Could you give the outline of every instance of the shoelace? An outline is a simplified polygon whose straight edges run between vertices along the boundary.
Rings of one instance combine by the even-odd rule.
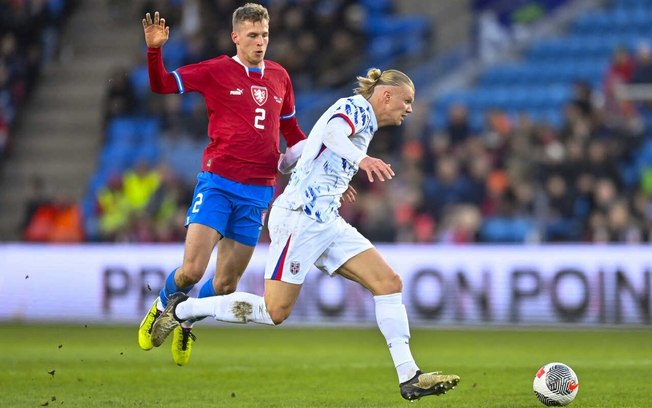
[[[162,313],[163,312],[157,309],[154,315],[154,320],[152,320],[152,324],[150,325],[148,329],[148,333],[151,334],[154,322],[155,322]],[[150,313],[151,315],[151,312]]]
[[[196,337],[190,330],[182,328],[182,350],[186,350],[188,341],[188,338],[191,338],[194,342],[196,339]]]

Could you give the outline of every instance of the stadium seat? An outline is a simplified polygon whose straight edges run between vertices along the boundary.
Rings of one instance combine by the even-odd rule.
[[[535,41],[523,56],[523,60],[516,63],[496,65],[480,74],[474,87],[438,95],[431,110],[430,122],[437,130],[446,127],[448,110],[455,102],[468,106],[470,126],[477,131],[484,129],[486,112],[493,107],[499,107],[513,117],[525,112],[539,122],[545,122],[556,128],[562,127],[564,119],[564,106],[573,96],[573,84],[579,81],[587,82],[595,89],[601,89],[605,73],[609,66],[614,50],[621,45],[633,49],[643,39],[652,40],[652,0],[622,0],[613,2],[611,9],[585,13],[572,24],[570,31],[559,37]],[[525,242],[536,230],[536,225],[529,219],[502,217],[491,217],[486,219],[480,232],[482,239],[489,242]],[[620,169],[626,184],[631,186],[640,181],[640,175],[645,168],[652,167],[652,141],[641,148],[633,165]],[[547,235],[575,239],[576,226],[568,219],[540,231]],[[368,28],[373,35],[396,32],[401,24],[373,19]],[[375,54],[383,58],[395,54],[394,43],[391,38],[382,38],[376,45]],[[652,115],[646,118],[648,129],[652,129]]]
[[[203,151],[204,145],[203,141],[199,142],[194,142],[186,138],[173,142],[165,142],[160,145],[160,158],[183,180],[191,185],[196,182],[196,175],[200,170],[199,165]]]
[[[109,146],[123,144],[135,147],[143,143],[155,143],[160,129],[160,123],[158,119],[154,117],[143,116],[137,117],[129,117],[123,116],[112,119],[107,126],[106,135],[106,145]]]
[[[514,243],[525,242],[528,236],[534,232],[534,223],[530,220],[522,218],[494,217],[488,217],[484,221],[480,231],[481,240],[485,242],[502,243]]]
[[[133,119],[129,117],[117,117],[108,122],[106,133],[106,146],[121,145],[135,145],[137,137],[137,128]]]
[[[393,4],[392,0],[361,0],[360,2],[365,8],[369,14],[370,18],[375,18],[379,16],[384,15],[391,14]]]
[[[165,54],[166,66],[170,71],[175,69],[182,65],[184,61],[187,56],[187,45],[182,36],[179,30],[171,32],[169,40],[165,43]]]
[[[132,86],[139,104],[144,105],[147,97],[151,94],[148,70],[146,65],[139,65],[131,70],[129,77]]]

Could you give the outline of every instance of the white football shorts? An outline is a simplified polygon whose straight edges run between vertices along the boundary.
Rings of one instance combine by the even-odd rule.
[[[279,280],[287,283],[302,284],[312,265],[331,275],[347,261],[356,255],[373,247],[372,243],[342,218],[338,217],[326,223],[320,223],[309,217],[301,210],[294,210],[273,206],[270,212],[268,225],[271,241],[265,271],[265,279]]]

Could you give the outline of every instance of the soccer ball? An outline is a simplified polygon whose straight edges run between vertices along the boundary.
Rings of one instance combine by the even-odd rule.
[[[545,365],[538,370],[534,378],[533,385],[534,392],[540,402],[547,406],[564,406],[570,404],[575,398],[578,392],[579,382],[575,372],[568,366],[559,362],[553,362]]]

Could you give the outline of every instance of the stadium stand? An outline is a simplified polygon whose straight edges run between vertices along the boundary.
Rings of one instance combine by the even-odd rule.
[[[62,9],[64,13],[56,30],[47,35],[47,42],[39,43],[43,50],[38,78],[21,107],[12,130],[11,151],[3,158],[0,173],[0,240],[20,240],[24,233],[20,223],[26,214],[30,183],[33,178],[42,179],[43,193],[51,200],[60,195],[79,204],[87,182],[94,169],[101,136],[102,98],[111,70],[132,60],[139,45],[131,41],[143,29],[126,19],[111,12],[118,1],[96,3],[72,1],[61,2],[56,1],[17,1],[1,2],[3,6],[24,8],[23,12],[2,28],[11,27],[14,23],[23,34],[49,27],[44,21],[29,22],[28,16],[42,6],[53,7],[58,4],[68,4]],[[28,54],[34,57],[41,55],[35,52]],[[3,12],[0,18],[11,17]]]
[[[74,0],[54,0],[46,2],[0,2],[0,163],[11,148],[13,129],[21,108],[28,98],[38,79],[40,71],[45,62],[51,59],[58,46],[58,36],[61,28],[74,6]]]
[[[533,185],[537,197],[531,210],[507,215],[484,212],[484,221],[478,232],[480,241],[499,242],[549,241],[639,241],[649,239],[649,214],[642,208],[648,199],[640,184],[649,162],[641,157],[649,138],[644,124],[649,122],[649,106],[622,101],[615,94],[617,87],[632,82],[632,72],[638,63],[633,54],[636,49],[644,55],[652,38],[650,27],[644,23],[648,17],[652,3],[647,1],[613,1],[605,9],[587,13],[577,18],[563,36],[537,41],[524,52],[521,60],[507,64],[499,64],[482,73],[472,88],[442,95],[433,108],[434,128],[444,128],[449,122],[448,115],[453,106],[461,106],[468,111],[468,124],[472,133],[492,144],[499,143],[499,161],[493,165],[495,171],[507,171],[509,185],[499,199],[513,206],[515,191],[519,183],[523,182]],[[514,151],[514,146],[526,142],[535,152],[528,157],[536,163],[533,174],[526,178],[521,165],[514,167],[509,161],[523,162],[525,150]],[[506,125],[501,131],[486,119],[501,114]],[[494,154],[495,148],[485,148],[485,153]],[[525,135],[530,141],[515,140]]]

